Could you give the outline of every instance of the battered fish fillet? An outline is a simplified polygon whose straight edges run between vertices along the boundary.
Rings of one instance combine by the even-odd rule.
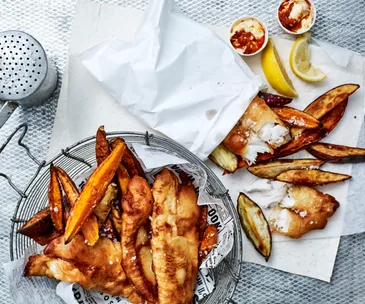
[[[122,255],[120,243],[112,241],[102,236],[94,246],[87,245],[83,236],[79,233],[69,244],[65,245],[63,236],[52,241],[44,250],[44,254],[31,256],[29,259],[25,269],[25,276],[46,276],[50,278],[78,284],[86,289],[99,291],[128,298],[133,303],[144,303],[126,276],[121,264],[121,259]]]
[[[273,153],[273,149],[280,146],[286,142],[286,136],[289,132],[288,128],[287,128],[274,111],[272,111],[265,101],[258,97],[255,97],[251,102],[245,112],[235,126],[223,141],[224,145],[230,149],[234,153],[238,155],[252,163],[254,162],[258,153],[268,152]]]
[[[154,200],[154,205],[152,219],[152,238],[151,242],[152,246],[153,265],[158,285],[158,304],[179,304],[192,303],[198,267],[199,227],[200,209],[197,203],[197,196],[191,182],[179,185],[178,179],[172,172],[164,168],[156,178],[152,189]]]
[[[320,192],[313,188],[306,186],[296,186],[289,189],[287,194],[279,205],[274,208],[273,209],[269,216],[269,221],[271,230],[293,238],[299,238],[306,233],[312,230],[326,228],[328,218],[332,216],[339,206],[339,203],[330,195]]]
[[[139,176],[135,175],[130,181],[128,185],[128,190],[122,201],[123,212],[122,219],[122,225],[121,244],[123,257],[122,262],[123,267],[127,276],[133,284],[138,293],[149,302],[154,303],[157,301],[157,292],[155,276],[152,270],[152,257],[147,228],[152,211],[153,205],[153,199],[150,187],[146,180]]]

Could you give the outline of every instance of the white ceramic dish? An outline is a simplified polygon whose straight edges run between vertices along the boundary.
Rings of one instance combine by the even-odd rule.
[[[229,28],[229,43],[231,46],[239,55],[248,57],[253,56],[259,53],[266,47],[268,40],[268,30],[266,25],[259,19],[255,17],[251,16],[244,16],[240,18],[234,20]],[[239,23],[248,19],[253,19],[257,21],[263,28],[265,37],[264,42],[260,49],[253,53],[249,54],[244,54],[240,49],[236,49],[232,44],[230,40],[232,35],[232,29]]]
[[[279,4],[276,11],[276,17],[279,24],[283,31],[289,34],[294,35],[299,35],[304,33],[310,31],[314,24],[316,20],[316,8],[314,4],[311,0],[306,0],[311,6],[312,22],[310,26],[311,27],[306,28],[306,29],[295,32],[291,31],[284,27],[279,18],[279,9],[282,3],[288,0],[281,0]]]

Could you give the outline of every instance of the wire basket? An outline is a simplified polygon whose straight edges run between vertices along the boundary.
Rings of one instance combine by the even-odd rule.
[[[14,189],[22,196],[17,205],[12,222],[10,244],[10,254],[12,260],[19,258],[24,254],[26,249],[34,243],[34,241],[16,232],[24,223],[24,221],[30,218],[38,211],[48,205],[49,165],[51,163],[64,169],[73,179],[79,175],[87,171],[96,163],[95,156],[95,136],[87,138],[62,151],[61,153],[49,162],[39,162],[32,156],[28,147],[21,142],[27,130],[26,126],[24,132],[17,143],[26,149],[28,154],[39,166],[38,170],[24,192],[12,185],[11,180],[7,179]],[[215,268],[212,271],[216,284],[214,291],[198,303],[214,303],[218,304],[227,303],[234,303],[232,297],[239,278],[242,260],[242,243],[239,220],[228,192],[220,181],[212,171],[196,156],[180,145],[172,141],[158,136],[140,133],[128,132],[114,132],[107,135],[108,139],[115,137],[122,137],[129,144],[138,143],[145,144],[184,159],[203,168],[207,174],[207,191],[213,196],[219,197],[223,202],[234,221],[234,244],[232,250],[222,262]],[[16,132],[25,126],[21,125],[9,138],[9,141]]]

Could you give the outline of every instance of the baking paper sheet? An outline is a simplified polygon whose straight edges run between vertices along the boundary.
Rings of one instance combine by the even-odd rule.
[[[109,5],[92,3],[84,0],[78,3],[71,39],[68,69],[64,75],[64,81],[59,102],[50,148],[50,156],[54,156],[62,148],[86,137],[94,135],[96,129],[103,124],[108,131],[146,131],[159,133],[145,126],[111,98],[81,64],[78,55],[93,46],[101,42],[114,37],[125,40],[132,39],[143,17],[142,12]],[[263,260],[244,236],[244,260],[261,264],[289,272],[316,278],[326,281],[330,281],[340,238],[338,233],[337,236],[318,239],[305,239],[294,241],[287,239],[274,243],[272,255],[268,264]],[[284,61],[285,67],[301,97],[301,102],[294,101],[293,106],[302,109],[312,100],[327,90],[346,81],[354,82],[359,78],[360,84],[364,84],[363,76],[364,72],[364,58],[354,55],[350,60],[347,68],[343,68],[333,64],[332,60],[323,52],[318,52],[319,47],[313,46],[312,53],[313,62],[322,68],[327,73],[328,78],[325,82],[316,84],[305,83],[292,75],[288,63]],[[351,97],[349,106],[355,106],[356,117],[347,114],[347,122],[342,121],[328,138],[332,141],[332,136],[338,137],[337,143],[349,144],[348,139],[356,145],[357,132],[363,120],[363,87]],[[358,186],[351,195],[351,199],[343,204],[342,198],[347,196],[343,192],[338,199],[342,205],[335,216],[341,216],[345,205],[352,206],[346,209],[351,211],[352,218],[346,215],[346,233],[356,233],[365,231],[365,225],[361,224],[365,215],[365,206],[362,202],[362,179],[359,177],[350,182]],[[276,46],[283,59],[288,58],[291,44],[282,39],[275,39]],[[232,196],[234,202],[235,193],[242,185],[241,173],[237,172],[235,184],[229,184],[223,179]],[[255,73],[262,75],[260,60],[260,56],[245,60]],[[227,36],[227,28],[211,28],[223,38]],[[220,169],[208,163],[218,176],[222,177]],[[362,167],[356,164],[355,171]],[[346,164],[342,170],[349,170]],[[332,228],[328,226],[323,232]],[[335,170],[343,166],[339,165]]]
[[[215,283],[212,271],[229,253],[233,247],[234,241],[233,231],[234,231],[233,219],[220,199],[214,198],[210,196],[206,189],[207,181],[207,175],[203,168],[189,163],[185,160],[164,151],[143,145],[140,144],[130,145],[131,150],[133,151],[141,162],[145,171],[148,182],[152,185],[156,176],[165,167],[173,171],[177,175],[182,171],[188,174],[189,178],[192,182],[198,194],[198,205],[208,205],[208,223],[218,226],[218,239],[217,246],[209,254],[200,267],[197,279],[197,283],[195,291],[195,299],[199,300],[203,298],[214,290]],[[119,296],[113,296],[103,293],[95,291],[87,291],[76,284],[71,284],[64,282],[60,282],[56,288],[55,281],[45,277],[33,278],[25,278],[23,274],[25,266],[29,256],[37,253],[41,253],[43,248],[35,245],[28,248],[23,258],[7,263],[4,267],[12,289],[14,292],[14,297],[15,303],[23,304],[56,303],[62,303],[56,295],[60,296],[67,304],[82,303],[98,304],[129,303],[129,301]],[[87,180],[95,168],[93,168],[79,176],[74,180],[76,185],[80,189],[84,186]],[[154,155],[160,161],[147,169],[145,165],[145,160],[149,162]]]
[[[212,31],[188,18],[182,13],[172,0],[151,1],[145,12],[141,26],[134,39],[127,41],[115,39],[94,46],[80,56],[81,62],[109,94],[131,113],[145,124],[180,143],[200,158],[204,160],[225,137],[262,86],[261,78],[255,76],[236,52]]]

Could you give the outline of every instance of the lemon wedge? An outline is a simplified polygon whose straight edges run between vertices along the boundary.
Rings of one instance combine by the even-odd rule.
[[[281,62],[281,60],[271,38],[269,38],[268,43],[265,49],[263,50],[261,59],[262,63],[262,67],[266,77],[271,86],[279,93],[286,96],[292,97],[296,97],[297,93],[293,86],[291,81],[288,76]]]
[[[294,74],[303,80],[310,82],[318,82],[326,79],[326,75],[318,68],[313,66],[310,62],[309,41],[311,36],[309,32],[298,37],[292,48],[290,55],[290,66]]]

